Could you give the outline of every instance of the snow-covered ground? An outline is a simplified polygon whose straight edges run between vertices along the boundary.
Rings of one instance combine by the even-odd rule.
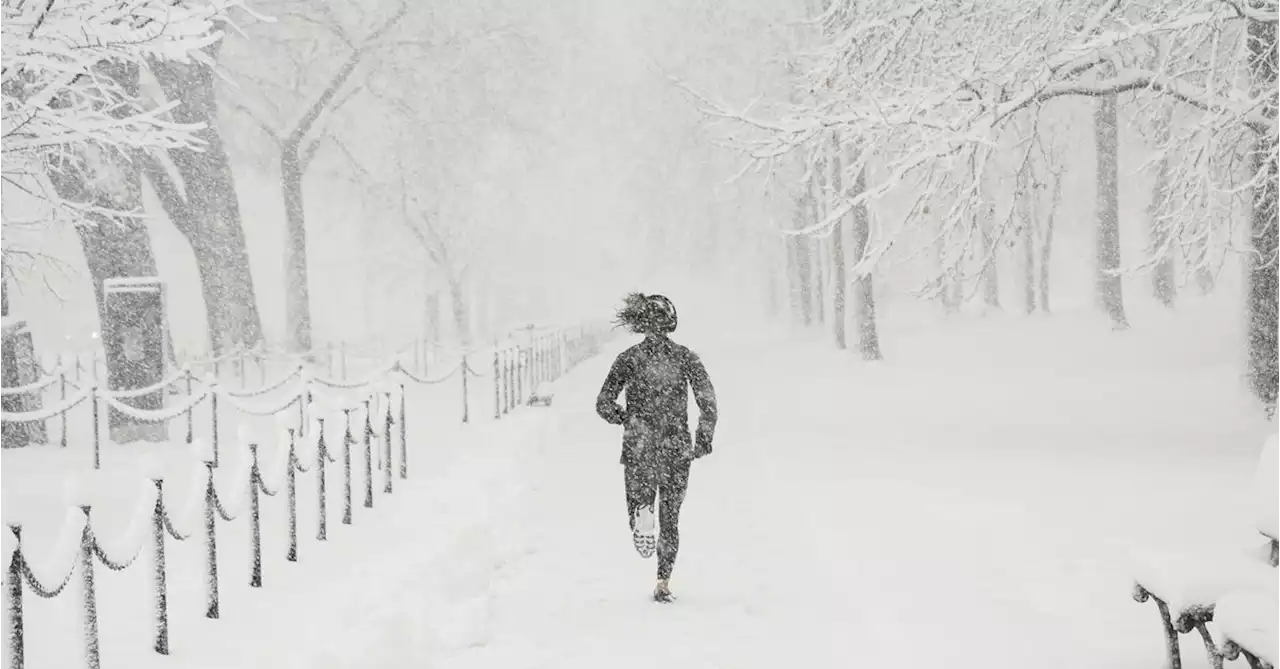
[[[596,360],[560,395],[554,439],[543,439],[528,499],[506,532],[519,538],[519,564],[494,580],[487,642],[440,663],[452,667],[767,667],[796,662],[804,666],[1162,667],[1164,650],[1155,606],[1130,599],[1135,556],[1193,550],[1215,543],[1258,546],[1249,486],[1266,427],[1248,413],[1222,342],[1187,321],[1168,323],[1164,334],[1133,332],[1118,336],[1069,316],[1048,321],[975,322],[890,334],[885,345],[893,361],[869,366],[815,344],[788,344],[767,334],[732,345],[686,337],[702,354],[716,382],[722,410],[715,454],[695,465],[682,520],[682,551],[672,583],[681,601],[667,608],[647,602],[654,564],[640,560],[629,547],[614,430],[593,417],[590,399],[608,361]],[[1189,668],[1205,665],[1203,650],[1189,637],[1183,651]]]
[[[1135,556],[1179,553],[1209,544],[1255,546],[1254,464],[1268,430],[1239,388],[1235,342],[1218,314],[1187,307],[1176,314],[1130,314],[1136,329],[1116,335],[1094,318],[1064,313],[1046,320],[991,316],[948,323],[900,318],[883,333],[886,362],[870,364],[831,349],[825,338],[762,328],[721,334],[691,318],[676,338],[700,352],[717,386],[722,414],[713,455],[696,463],[682,519],[682,548],[672,584],[680,600],[666,607],[648,601],[655,565],[636,556],[627,531],[616,430],[593,415],[594,393],[622,339],[560,381],[553,407],[522,409],[501,421],[462,427],[453,419],[411,433],[411,477],[348,528],[338,525],[340,478],[331,478],[330,540],[317,546],[304,475],[301,562],[283,562],[282,499],[264,501],[265,588],[248,589],[244,523],[221,527],[223,621],[201,618],[198,541],[170,551],[173,657],[149,653],[146,566],[115,574],[99,569],[104,667],[651,667],[774,667],[783,662],[807,666],[1162,667],[1163,644],[1155,607],[1131,600]],[[77,592],[48,603],[28,595],[28,667],[68,666],[78,647]],[[1188,636],[1183,653],[1188,668],[1207,666],[1202,649]]]

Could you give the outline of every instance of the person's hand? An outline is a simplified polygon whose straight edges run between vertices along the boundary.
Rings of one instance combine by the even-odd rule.
[[[712,453],[712,446],[709,440],[700,440],[696,440],[694,451],[694,459],[698,459]]]

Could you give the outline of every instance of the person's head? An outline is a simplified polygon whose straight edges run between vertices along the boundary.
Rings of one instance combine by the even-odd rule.
[[[616,313],[615,324],[624,327],[636,334],[667,334],[675,331],[678,324],[676,309],[670,299],[662,295],[654,294],[630,293],[624,300],[623,306]]]

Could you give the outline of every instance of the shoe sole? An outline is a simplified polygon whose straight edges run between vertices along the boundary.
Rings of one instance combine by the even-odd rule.
[[[645,559],[651,558],[656,551],[656,545],[655,524],[652,512],[642,508],[638,513],[633,531],[633,542],[638,553]]]

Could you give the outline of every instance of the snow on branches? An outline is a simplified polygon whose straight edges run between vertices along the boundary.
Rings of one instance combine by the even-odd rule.
[[[1277,21],[1277,4],[1271,0],[1175,0],[1171,2],[1071,0],[1054,4],[1019,0],[928,0],[907,4],[885,0],[832,0],[821,14],[804,23],[806,48],[790,56],[796,83],[790,101],[757,101],[746,110],[735,109],[693,91],[704,111],[757,166],[788,160],[799,161],[805,175],[833,135],[858,156],[844,165],[846,184],[865,169],[869,177],[866,191],[836,195],[825,217],[792,234],[817,234],[826,231],[861,202],[875,201],[892,192],[914,203],[897,224],[879,226],[864,258],[877,259],[906,231],[930,225],[934,238],[961,240],[967,256],[986,264],[1009,225],[997,224],[981,185],[996,170],[1011,178],[1029,158],[1035,138],[1018,132],[1043,132],[1037,121],[1054,100],[1122,94],[1133,125],[1148,127],[1176,107],[1172,131],[1161,134],[1163,154],[1178,156],[1167,175],[1171,195],[1161,203],[1160,216],[1170,242],[1204,246],[1204,213],[1252,185],[1257,173],[1246,165],[1256,139],[1277,134],[1274,81],[1260,87],[1250,70],[1249,25]]]
[[[60,217],[82,222],[87,208],[101,207],[60,197],[53,181],[74,172],[73,178],[96,182],[81,187],[119,187],[120,177],[107,173],[134,151],[156,149],[198,149],[202,142],[195,135],[202,125],[174,123],[166,115],[180,100],[149,107],[139,92],[139,75],[151,61],[202,59],[201,50],[218,41],[223,35],[219,24],[229,24],[226,10],[241,3],[237,0],[3,0],[3,73],[0,91],[3,95],[3,179],[8,195],[30,195],[41,210],[34,218],[41,222]],[[6,206],[6,225],[12,221]]]

